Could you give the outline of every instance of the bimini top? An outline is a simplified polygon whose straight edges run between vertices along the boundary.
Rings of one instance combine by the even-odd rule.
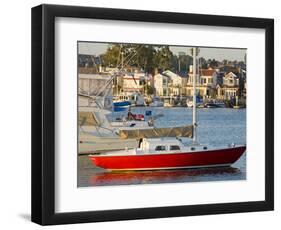
[[[173,127],[159,128],[155,127],[150,129],[137,129],[133,130],[125,129],[124,130],[120,129],[119,132],[119,137],[123,139],[133,138],[137,139],[144,138],[152,138],[171,137],[188,137],[192,138],[193,136],[193,128],[192,124],[187,126],[177,127]]]

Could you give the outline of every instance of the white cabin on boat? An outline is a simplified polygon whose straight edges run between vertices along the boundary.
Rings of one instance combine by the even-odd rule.
[[[174,153],[172,154],[180,153],[197,152],[211,150],[215,148],[213,147],[208,147],[204,145],[195,144],[185,145],[180,139],[173,137],[166,137],[164,138],[145,138],[141,139],[139,143],[139,147],[133,149],[125,148],[125,150],[114,151],[105,153],[104,155],[136,155],[157,154],[169,154]]]
[[[165,138],[165,140],[164,140],[161,138],[154,138],[146,139],[148,138],[143,138],[140,142],[140,147],[138,150],[144,151],[147,152],[160,152],[158,153],[165,152],[171,152],[176,151],[178,152],[184,149],[185,148],[182,142],[175,138]]]
[[[200,151],[209,149],[207,147],[207,146],[196,144],[185,145],[180,139],[176,138],[171,138],[167,137],[169,138],[152,138],[146,139],[148,138],[143,138],[140,142],[139,149],[138,147],[137,152],[150,153],[156,153],[154,154],[161,153],[171,153],[192,152]]]

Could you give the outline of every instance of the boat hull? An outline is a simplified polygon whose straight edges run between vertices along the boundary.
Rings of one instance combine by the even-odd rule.
[[[132,155],[120,155],[116,156],[110,155],[91,155],[90,158],[93,164],[99,167],[109,170],[151,170],[168,169],[191,168],[216,167],[229,166],[237,161],[242,155],[245,151],[247,147],[243,146],[241,147],[236,147],[224,149],[204,151],[192,152],[176,153],[154,154]]]
[[[214,103],[206,103],[204,106],[204,107],[209,108],[225,108],[226,107],[225,104],[221,103],[216,103],[218,104]]]

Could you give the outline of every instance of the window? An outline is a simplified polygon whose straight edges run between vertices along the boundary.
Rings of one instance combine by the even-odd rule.
[[[165,85],[166,83],[166,79],[164,77],[163,80],[162,84]]]
[[[180,150],[180,147],[177,145],[171,145],[170,148],[170,150]]]
[[[156,146],[155,150],[158,151],[165,151],[166,150],[166,146],[162,145],[160,146]]]

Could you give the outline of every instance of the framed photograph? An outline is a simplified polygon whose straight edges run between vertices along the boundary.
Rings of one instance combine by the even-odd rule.
[[[40,5],[32,9],[32,221],[44,225],[170,217],[273,210],[274,204],[274,20],[269,19],[117,9],[50,5]]]

